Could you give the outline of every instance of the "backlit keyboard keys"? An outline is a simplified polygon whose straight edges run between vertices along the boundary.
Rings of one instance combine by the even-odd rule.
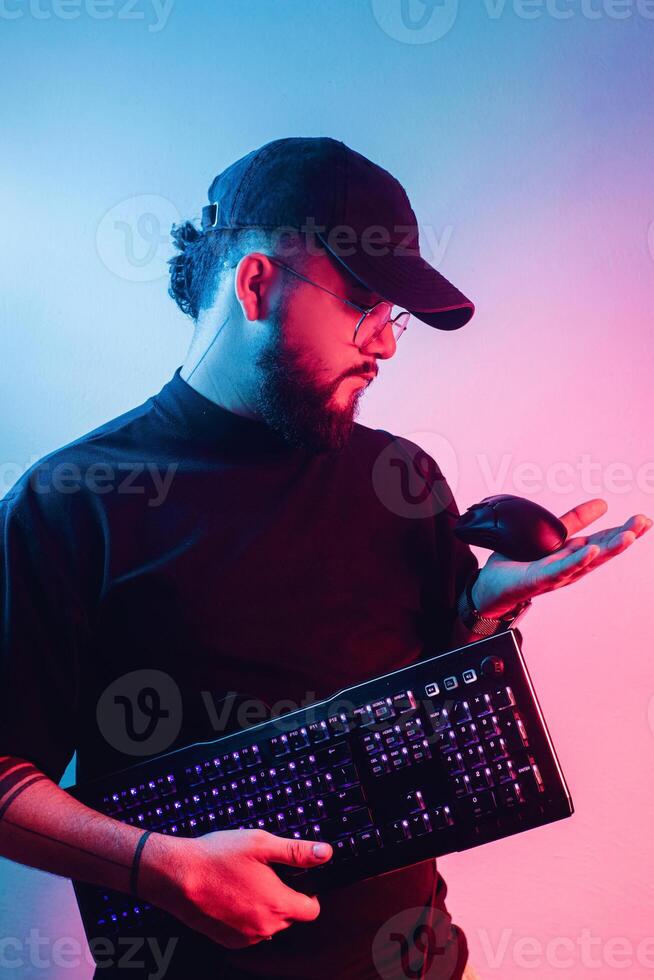
[[[272,755],[276,758],[280,758],[286,755],[290,752],[290,748],[288,736],[285,734],[271,738],[269,745]]]
[[[415,764],[427,761],[431,758],[431,751],[429,747],[428,741],[425,739],[420,742],[412,742],[409,747],[411,760]]]
[[[430,819],[432,830],[435,831],[441,829],[445,829],[453,825],[454,821],[449,806],[445,805],[430,810]]]
[[[439,748],[441,752],[446,753],[454,751],[459,748],[455,733],[453,729],[447,729],[437,733],[434,739],[434,745]]]
[[[470,772],[471,783],[473,790],[480,790],[485,789],[493,785],[493,778],[491,770],[489,767],[479,767]]]
[[[305,748],[309,745],[309,736],[306,728],[303,727],[288,733],[288,741],[291,749],[295,751]]]
[[[335,788],[342,788],[359,783],[355,766],[351,765],[340,766],[336,767],[331,770]]]
[[[419,790],[413,790],[405,795],[404,797],[402,809],[406,810],[406,813],[419,812],[427,808],[425,802],[422,792]]]
[[[525,801],[520,785],[516,782],[506,782],[498,786],[495,791],[500,806],[506,806],[513,807]]]
[[[437,733],[449,728],[451,724],[449,712],[447,708],[442,708],[430,712],[429,716],[434,732]]]
[[[454,730],[459,744],[461,747],[479,742],[479,735],[475,723],[474,723],[456,725]]]
[[[500,737],[495,737],[484,742],[487,757],[490,761],[494,761],[498,759],[507,758],[509,754],[505,740]]]
[[[497,715],[492,714],[478,718],[476,723],[478,732],[485,737],[490,737],[501,734],[501,731]]]
[[[254,745],[245,747],[240,750],[242,765],[246,767],[259,764],[261,760],[259,749],[257,745]]]
[[[372,703],[372,709],[376,720],[381,721],[393,718],[395,715],[395,711],[391,698],[388,698],[376,701]]]
[[[346,837],[336,840],[332,843],[333,851],[333,859],[336,864],[353,858],[355,855],[354,840],[350,837]]]
[[[470,705],[467,700],[460,700],[455,703],[452,710],[452,715],[451,719],[453,723],[460,724],[468,722],[472,720],[472,715]]]
[[[431,832],[432,829],[429,815],[426,811],[422,813],[414,814],[409,817],[409,824],[411,832],[411,836],[415,838]]]
[[[491,769],[494,779],[497,783],[515,779],[516,775],[514,765],[511,759],[495,761],[491,766]]]
[[[443,757],[443,762],[447,770],[450,775],[456,775],[465,771],[465,763],[462,755],[459,751],[455,753],[451,753]]]
[[[466,795],[472,791],[470,776],[468,774],[464,774],[453,777],[452,782],[455,796],[462,797]]]
[[[501,715],[499,719],[502,731],[502,735],[510,752],[512,753],[524,750],[529,744],[523,722],[516,712],[506,712]]]
[[[403,692],[399,692],[392,697],[392,704],[397,714],[399,714],[416,709],[417,705],[417,701],[414,692],[410,690]]]
[[[315,755],[317,765],[319,769],[330,769],[333,765],[351,760],[351,751],[347,741],[341,741],[335,745],[326,747],[316,751]]]
[[[514,695],[511,688],[507,686],[494,689],[491,693],[491,700],[493,707],[497,710],[514,705],[516,703]]]
[[[411,839],[411,832],[409,824],[409,820],[405,818],[393,821],[386,827],[385,836],[389,844],[397,843]]]
[[[475,793],[464,797],[457,802],[457,806],[458,814],[464,818],[470,818],[477,819],[497,811],[497,804],[492,790],[486,790],[481,792]]]
[[[354,838],[354,845],[357,853],[360,854],[372,852],[382,847],[381,837],[378,830],[374,829],[357,833]]]
[[[461,749],[461,753],[465,762],[466,768],[469,770],[486,764],[487,760],[484,748],[480,745],[474,745]]]
[[[376,776],[381,776],[391,771],[392,765],[388,756],[386,753],[381,753],[380,755],[370,759],[371,772]]]
[[[330,735],[327,722],[323,720],[323,721],[314,722],[309,725],[307,729],[310,741],[312,745],[319,744],[329,739]]]
[[[490,697],[488,693],[483,693],[475,695],[469,699],[469,701],[473,715],[477,718],[490,713],[494,710]]]

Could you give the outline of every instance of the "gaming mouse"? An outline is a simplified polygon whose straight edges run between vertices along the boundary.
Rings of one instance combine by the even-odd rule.
[[[485,498],[468,509],[456,522],[454,532],[461,540],[469,544],[496,551],[514,561],[532,561],[543,557],[560,548],[567,538],[567,528],[557,517],[540,505],[525,498],[507,494],[502,494]]]

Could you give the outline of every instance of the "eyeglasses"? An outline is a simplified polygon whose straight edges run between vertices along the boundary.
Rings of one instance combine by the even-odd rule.
[[[340,296],[323,286],[306,277],[295,270],[276,259],[269,257],[271,262],[296,276],[300,279],[330,294],[346,305],[351,307],[363,314],[359,320],[354,331],[353,340],[361,349],[368,345],[379,336],[390,321],[396,343],[406,329],[411,313],[403,310],[392,319],[390,315],[394,305],[386,301],[382,301],[369,308],[362,307]]]

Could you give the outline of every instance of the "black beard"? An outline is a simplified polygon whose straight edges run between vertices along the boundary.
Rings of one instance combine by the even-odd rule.
[[[270,342],[257,359],[257,366],[261,369],[262,381],[257,398],[257,407],[262,419],[291,446],[319,453],[340,450],[348,443],[359,409],[359,399],[366,387],[362,387],[354,392],[346,408],[335,409],[329,402],[345,375],[326,385],[319,385],[312,373],[302,363],[302,354],[286,345],[278,320],[274,326]]]

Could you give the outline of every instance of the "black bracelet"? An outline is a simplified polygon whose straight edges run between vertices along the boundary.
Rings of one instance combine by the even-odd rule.
[[[137,845],[132,865],[130,879],[130,889],[133,896],[137,898],[139,897],[137,891],[137,881],[140,859],[145,842],[152,832],[151,830],[146,830],[141,837]]]

